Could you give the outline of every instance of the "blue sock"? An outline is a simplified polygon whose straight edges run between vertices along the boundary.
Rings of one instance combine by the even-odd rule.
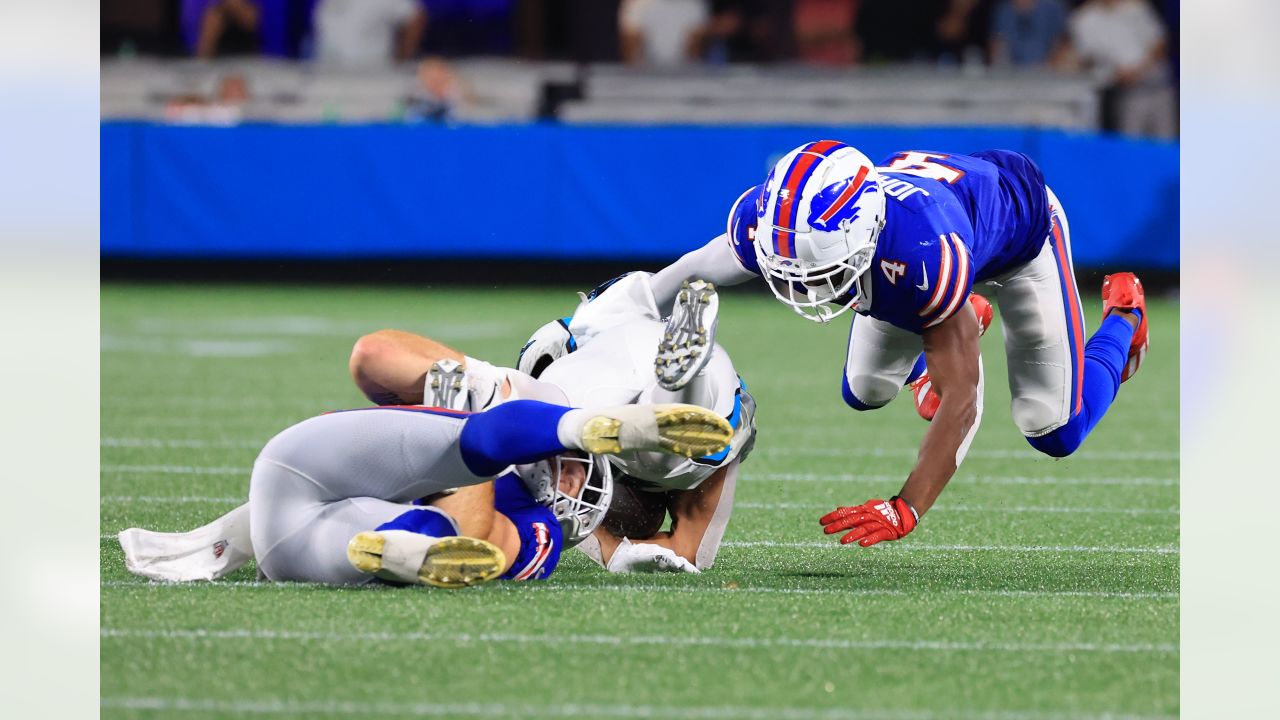
[[[1086,343],[1084,354],[1084,371],[1082,387],[1082,408],[1067,424],[1041,437],[1027,439],[1034,449],[1054,457],[1065,457],[1076,450],[1105,414],[1117,395],[1134,329],[1122,315],[1110,315],[1103,322],[1100,328]]]
[[[510,465],[535,462],[564,452],[568,449],[559,441],[557,429],[560,418],[572,408],[530,400],[513,400],[491,409],[468,417],[461,433],[460,440],[462,458],[468,469],[477,476],[484,477],[494,476]]]
[[[444,512],[436,508],[423,508],[408,511],[377,527],[378,531],[395,529],[413,532],[432,537],[446,537],[458,535],[458,530],[452,519]]]
[[[916,380],[927,371],[925,354],[921,353],[917,359],[915,365],[905,381],[903,386],[909,385]]]

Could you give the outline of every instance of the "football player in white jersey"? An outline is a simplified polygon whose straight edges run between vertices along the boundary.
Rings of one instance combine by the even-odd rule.
[[[735,431],[733,442],[722,452],[695,458],[671,458],[647,452],[613,454],[609,457],[618,472],[614,503],[602,526],[578,547],[610,571],[666,570],[696,572],[713,564],[731,512],[739,465],[754,444],[754,403],[725,352],[718,344],[697,355],[698,365],[672,363],[654,368],[660,347],[708,342],[715,328],[701,325],[713,322],[718,299],[712,287],[697,282],[677,299],[667,324],[660,321],[647,273],[633,273],[614,282],[606,302],[585,298],[573,317],[548,323],[523,347],[517,369],[496,367],[422,336],[385,329],[362,337],[353,348],[349,369],[357,385],[370,399],[382,404],[413,403],[481,410],[511,399],[534,399],[586,408],[633,403],[685,403],[704,407],[727,419]],[[669,532],[659,531],[669,512],[673,524]],[[668,376],[665,389],[657,380],[665,372]]]

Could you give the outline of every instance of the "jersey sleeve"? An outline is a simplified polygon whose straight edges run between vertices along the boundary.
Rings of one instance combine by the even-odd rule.
[[[932,251],[924,254],[933,256],[934,262],[926,262],[923,274],[927,281],[915,287],[915,299],[916,313],[921,331],[939,325],[960,310],[972,291],[975,274],[975,270],[969,247],[958,232],[939,234]]]
[[[972,289],[976,273],[971,244],[972,226],[958,202],[947,197],[934,181],[911,179],[932,195],[922,193],[904,200],[890,200],[886,224],[879,240],[872,269],[874,281],[870,314],[897,327],[918,334],[943,322],[960,310]]]
[[[495,480],[495,509],[509,519],[516,527],[520,540],[520,551],[509,569],[501,578],[508,580],[539,580],[548,578],[556,567],[563,548],[563,538],[561,528],[553,513],[535,500],[515,474],[509,473]]]
[[[742,269],[757,275],[761,275],[754,248],[754,237],[757,221],[757,210],[764,185],[758,185],[746,190],[734,203],[727,218],[726,239],[733,251],[734,258]]]

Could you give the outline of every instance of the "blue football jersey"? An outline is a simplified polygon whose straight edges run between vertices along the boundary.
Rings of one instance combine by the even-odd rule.
[[[862,312],[917,334],[940,323],[961,308],[975,283],[995,277],[1032,260],[1040,251],[1050,231],[1050,216],[1043,174],[1027,156],[1010,151],[990,150],[965,155],[905,150],[889,156],[877,167],[886,199],[885,225],[879,236],[872,263],[871,303]],[[753,249],[756,209],[763,186],[755,186],[738,199],[729,216],[728,239],[742,268],[761,274]]]
[[[518,476],[513,473],[508,473],[494,480],[495,498],[495,509],[504,515],[516,526],[520,539],[520,550],[511,567],[501,578],[509,580],[535,580],[548,578],[556,567],[563,548],[562,532],[559,523],[551,510],[540,504],[534,499]]]

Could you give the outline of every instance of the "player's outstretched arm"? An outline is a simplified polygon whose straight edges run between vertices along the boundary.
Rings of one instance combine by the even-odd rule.
[[[970,304],[966,303],[948,320],[922,333],[927,365],[940,401],[938,410],[923,440],[916,464],[899,494],[889,500],[873,499],[859,506],[842,507],[822,517],[820,521],[828,535],[843,531],[842,544],[857,542],[865,548],[885,540],[898,540],[913,530],[919,519],[934,503],[955,472],[979,423],[980,352],[978,326]]]
[[[719,286],[739,285],[757,276],[757,274],[745,269],[735,255],[729,239],[723,234],[713,239],[702,247],[688,253],[653,276],[651,282],[655,301],[661,315],[666,316],[670,313],[683,282],[701,279]]]

